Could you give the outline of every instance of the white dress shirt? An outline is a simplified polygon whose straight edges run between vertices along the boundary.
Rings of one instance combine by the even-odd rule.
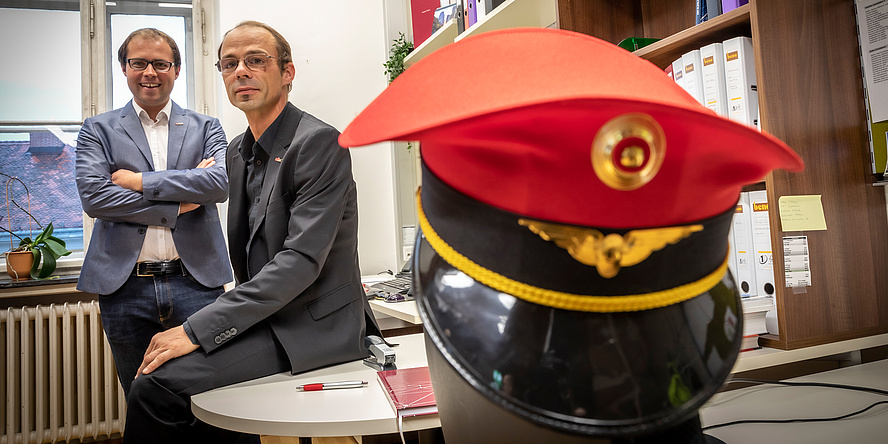
[[[158,112],[156,121],[152,120],[148,115],[146,111],[133,101],[132,103],[144,129],[151,153],[155,171],[166,171],[168,150],[169,120],[172,104],[170,99],[162,110]],[[159,226],[148,226],[145,239],[137,262],[151,262],[178,259],[179,255],[175,246],[170,229]]]

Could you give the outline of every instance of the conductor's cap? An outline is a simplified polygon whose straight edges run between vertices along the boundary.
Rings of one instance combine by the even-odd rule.
[[[699,281],[724,264],[730,215],[743,186],[762,180],[771,169],[802,170],[802,161],[789,147],[774,137],[719,116],[696,101],[654,65],[618,47],[586,35],[560,30],[527,28],[489,32],[447,46],[415,64],[402,74],[350,124],[340,137],[341,146],[364,145],[385,140],[419,140],[424,169],[420,216],[424,235],[440,238],[435,251],[451,247],[461,262],[532,286],[571,294],[604,295],[647,293]],[[581,266],[564,268],[561,261],[542,261],[537,246],[549,242],[545,249],[558,247]],[[653,286],[636,286],[652,267],[673,278]],[[532,252],[537,260],[502,256],[510,247]],[[515,262],[547,263],[557,270],[525,265],[511,271]],[[596,267],[594,280],[573,272]],[[702,261],[697,251],[707,251],[715,259]],[[676,261],[686,257],[695,257],[690,267]],[[552,274],[565,274],[565,279],[544,277]],[[674,244],[686,251],[676,257]],[[667,272],[677,266],[684,270],[679,274]],[[525,268],[540,270],[538,279]],[[626,267],[647,263],[628,272]]]
[[[421,231],[414,262],[415,290],[426,333],[452,369],[477,393],[529,422],[573,433],[606,436],[646,434],[688,420],[725,380],[739,351],[742,336],[739,294],[725,268],[734,206],[744,185],[757,182],[773,169],[802,170],[802,160],[779,139],[721,117],[698,103],[655,66],[614,45],[580,34],[552,29],[513,29],[480,34],[441,48],[405,71],[350,124],[340,137],[341,146],[359,146],[387,140],[420,141],[423,170],[418,210]],[[444,419],[451,384],[439,400]]]
[[[654,65],[596,38],[568,31],[522,28],[485,33],[442,48],[404,72],[349,125],[340,138],[341,146],[352,147],[387,140],[421,141],[422,162],[436,175],[458,191],[489,205],[519,214],[576,225],[618,228],[676,225],[713,216],[735,205],[741,186],[761,180],[771,169],[802,170],[802,160],[779,139],[718,116],[697,102]],[[470,59],[484,63],[465,63]]]

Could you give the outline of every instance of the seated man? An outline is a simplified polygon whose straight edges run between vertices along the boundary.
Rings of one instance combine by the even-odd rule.
[[[294,373],[365,357],[368,353],[364,343],[366,334],[381,335],[361,286],[357,252],[357,203],[349,153],[337,144],[338,131],[287,102],[295,71],[288,42],[274,29],[259,22],[243,22],[224,35],[219,51],[219,67],[231,103],[245,112],[250,127],[230,143],[226,161],[230,184],[229,245],[237,286],[187,319],[184,324],[153,337],[129,396],[124,443],[231,442],[238,436],[199,422],[190,411],[190,396],[217,387],[286,371]]]

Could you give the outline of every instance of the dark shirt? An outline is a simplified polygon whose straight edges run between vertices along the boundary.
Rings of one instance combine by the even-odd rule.
[[[262,218],[258,212],[263,210],[268,205],[259,205],[270,153],[276,144],[288,146],[291,140],[283,140],[292,136],[293,130],[288,131],[288,115],[292,113],[291,106],[285,106],[273,123],[267,128],[257,142],[248,126],[238,150],[246,164],[247,179],[245,183],[245,194],[249,202],[248,225],[251,233],[256,232],[256,236],[251,239],[247,246],[248,269],[250,278],[256,275],[270,259],[267,254],[267,242],[264,231],[255,226],[256,221]],[[282,140],[277,139],[280,135]],[[281,131],[282,126],[285,130]]]
[[[257,233],[247,245],[248,272],[251,279],[270,261],[267,252],[267,241],[264,231],[255,226],[261,215],[257,213],[267,206],[260,205],[262,189],[269,160],[269,154],[276,143],[285,147],[289,145],[295,132],[295,126],[289,118],[294,115],[295,106],[288,103],[275,120],[256,141],[249,127],[245,132],[238,149],[246,164],[247,179],[245,183],[245,195],[248,201],[248,224],[250,232]],[[187,319],[182,325],[186,334],[193,344],[199,345],[197,338]]]

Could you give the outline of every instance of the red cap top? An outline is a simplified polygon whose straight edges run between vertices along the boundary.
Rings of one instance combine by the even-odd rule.
[[[803,164],[797,154],[776,138],[718,116],[692,98],[656,66],[612,44],[575,32],[534,28],[517,28],[481,34],[441,48],[404,72],[347,127],[338,140],[342,146],[359,146],[386,140],[420,140],[423,162],[448,185],[475,199],[501,209],[544,220],[604,228],[631,228],[676,225],[709,218],[735,205],[742,186],[760,180],[772,169],[802,170]]]

